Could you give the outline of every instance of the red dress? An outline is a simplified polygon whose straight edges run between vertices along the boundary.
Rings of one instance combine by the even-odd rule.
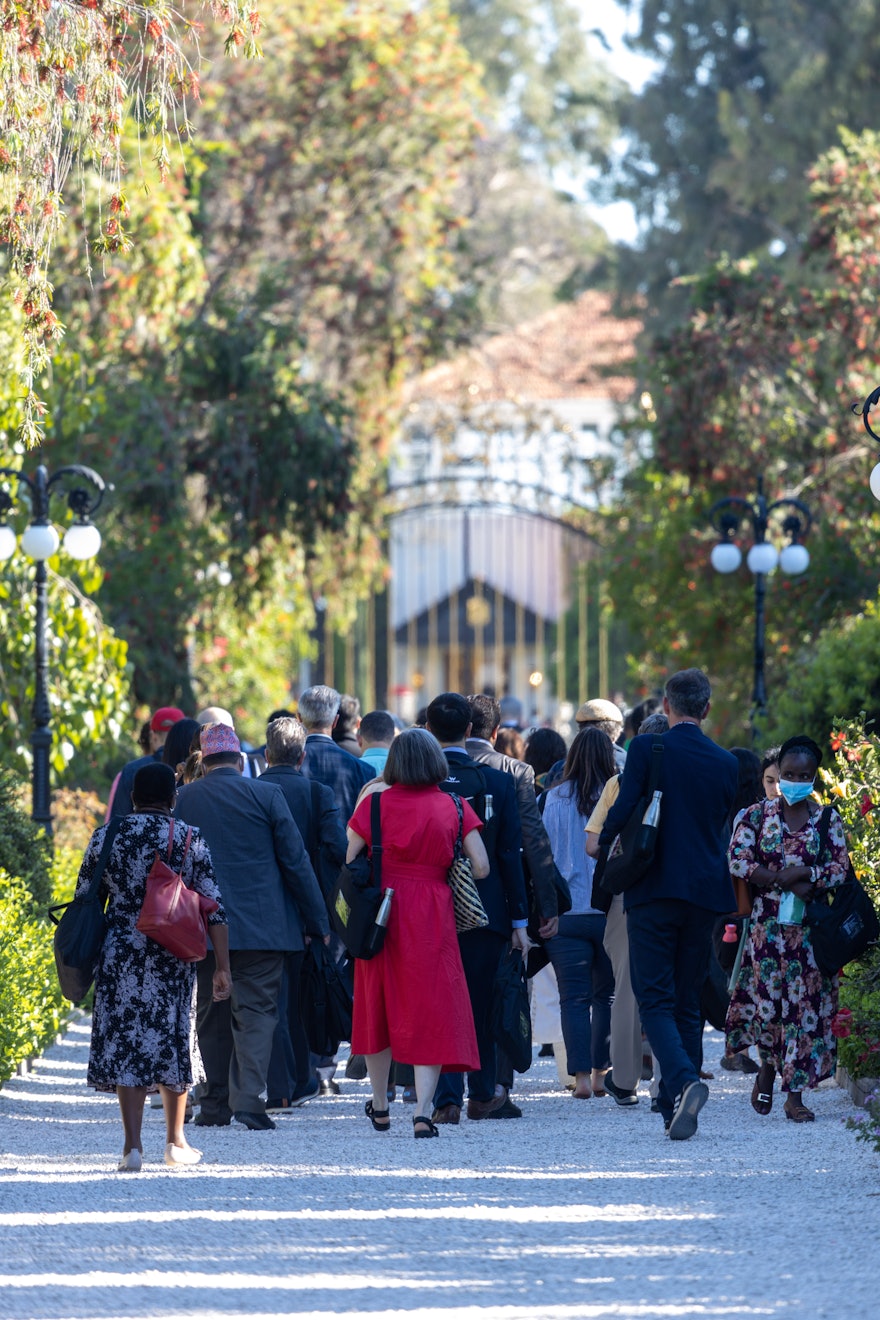
[[[459,950],[451,893],[447,880],[458,829],[458,815],[452,798],[438,788],[395,785],[381,792],[382,886],[395,889],[384,947],[374,959],[356,962],[351,1052],[372,1055],[390,1047],[395,1061],[409,1064],[442,1065],[445,1071],[456,1072],[479,1069],[479,1057],[470,1002]],[[351,829],[370,842],[371,795],[366,795],[350,820]],[[465,801],[463,834],[481,826],[478,816]]]

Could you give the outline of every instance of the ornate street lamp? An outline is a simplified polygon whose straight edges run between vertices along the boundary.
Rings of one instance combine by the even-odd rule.
[[[880,403],[880,386],[867,397],[862,406],[857,403],[852,404],[852,412],[856,415],[861,415],[866,432],[876,442],[880,445],[880,436],[872,428],[869,421],[870,409]],[[880,500],[880,462],[873,469],[870,475],[870,489],[875,498]]]
[[[755,579],[754,677],[750,718],[753,740],[757,739],[758,725],[766,717],[767,703],[765,672],[765,610],[766,576],[778,567],[787,574],[797,575],[807,571],[810,555],[800,539],[809,532],[813,517],[806,505],[796,498],[784,498],[768,503],[763,493],[763,478],[759,476],[754,500],[737,497],[726,497],[716,501],[709,512],[709,520],[723,538],[714,547],[710,556],[712,567],[721,574],[736,572],[742,561],[742,553],[734,539],[742,525],[751,525],[753,544],[747,554],[746,562]],[[780,552],[767,537],[768,526],[774,517],[781,523],[781,532],[790,539]]]
[[[23,552],[36,563],[35,694],[32,712],[33,721],[32,808],[32,818],[51,832],[50,764],[51,736],[48,693],[47,560],[58,552],[61,539],[49,516],[50,500],[53,494],[65,493],[74,519],[65,532],[63,546],[65,553],[78,560],[93,558],[100,549],[101,535],[90,519],[100,504],[107,488],[101,476],[88,467],[77,465],[63,467],[50,477],[45,466],[40,465],[32,477],[17,469],[0,468],[0,476],[17,485],[17,497],[29,500],[31,518],[20,539]],[[0,489],[0,560],[8,560],[16,550],[16,534],[6,520],[16,500],[4,484]]]

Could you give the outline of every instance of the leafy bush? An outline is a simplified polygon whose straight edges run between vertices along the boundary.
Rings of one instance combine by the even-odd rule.
[[[68,1007],[62,998],[55,971],[52,941],[52,927],[39,910],[30,892],[22,881],[0,869],[0,1084],[12,1075],[18,1063],[38,1053],[54,1039],[68,1012]]]
[[[51,844],[42,828],[34,824],[22,808],[21,796],[22,788],[16,776],[11,771],[0,771],[0,868],[26,885],[37,905],[44,907],[50,903],[52,894],[51,865]]]

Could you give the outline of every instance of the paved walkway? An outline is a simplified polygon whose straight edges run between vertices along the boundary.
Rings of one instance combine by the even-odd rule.
[[[122,1137],[114,1098],[92,1094],[84,1084],[89,1026],[80,1021],[28,1076],[8,1082],[0,1092],[0,1315],[6,1320],[145,1320],[201,1317],[358,1316],[378,1320],[565,1320],[569,1317],[839,1317],[857,1308],[865,1318],[879,1315],[880,1163],[842,1127],[851,1103],[838,1088],[823,1088],[815,1095],[816,1125],[799,1127],[784,1120],[779,1101],[764,1121],[748,1107],[749,1079],[719,1072],[694,1140],[670,1144],[644,1098],[636,1110],[621,1110],[609,1099],[577,1102],[557,1088],[553,1060],[537,1060],[519,1088],[525,1117],[519,1122],[464,1123],[433,1141],[413,1142],[410,1105],[394,1104],[391,1136],[373,1134],[363,1114],[364,1083],[343,1082],[344,1097],[316,1101],[280,1121],[275,1133],[191,1129],[206,1157],[196,1169],[172,1170],[160,1163],[165,1135],[159,1110],[147,1112],[144,1171],[137,1176],[114,1172]],[[718,1037],[706,1037],[709,1062],[720,1054]]]

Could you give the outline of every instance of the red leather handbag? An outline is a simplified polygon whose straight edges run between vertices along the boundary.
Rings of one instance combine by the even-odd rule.
[[[174,839],[173,821],[170,822],[167,861],[160,857],[158,850],[146,880],[146,892],[144,902],[135,927],[184,962],[200,961],[207,955],[207,916],[220,906],[215,900],[207,898],[188,888],[183,882],[180,873],[173,870],[170,865]],[[190,846],[192,831],[189,827],[180,866],[181,872]]]

